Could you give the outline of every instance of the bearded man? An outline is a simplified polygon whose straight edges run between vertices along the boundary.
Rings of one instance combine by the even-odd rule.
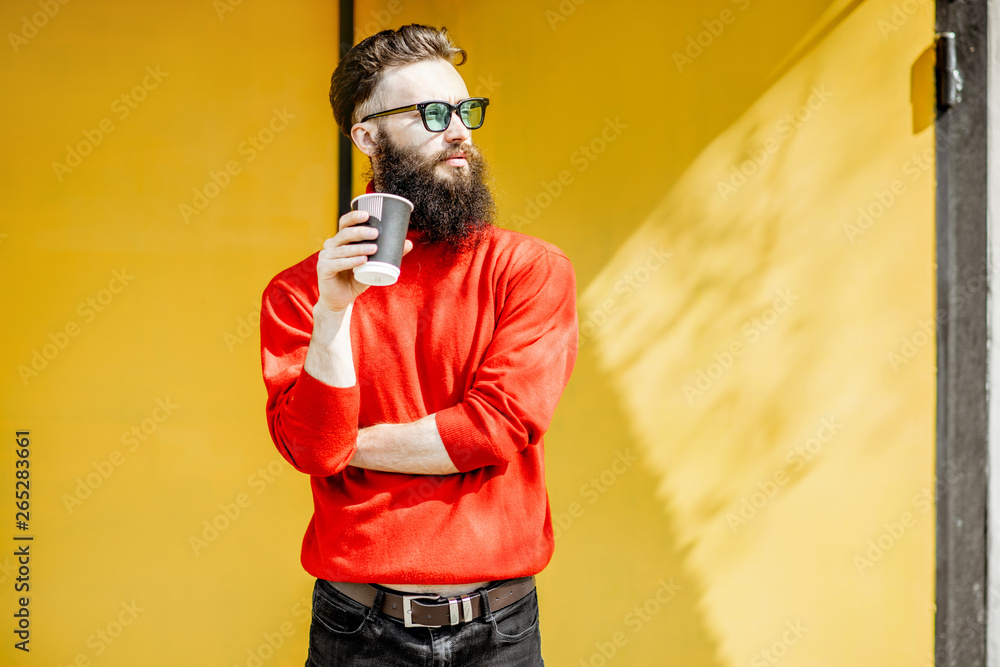
[[[273,443],[292,467],[310,476],[315,508],[302,543],[301,564],[315,579],[307,665],[543,665],[535,577],[551,560],[554,542],[544,474],[543,438],[576,360],[578,340],[574,271],[566,255],[551,243],[497,227],[486,162],[470,135],[483,123],[489,99],[471,97],[457,68],[467,56],[442,29],[409,24],[365,39],[344,56],[332,76],[330,97],[337,125],[372,162],[368,191],[400,195],[414,203],[399,280],[391,286],[369,288],[355,280],[352,270],[376,250],[377,230],[363,224],[369,214],[355,210],[340,217],[337,233],[315,254],[276,275],[263,291],[260,325],[263,376],[268,395],[266,414]]]

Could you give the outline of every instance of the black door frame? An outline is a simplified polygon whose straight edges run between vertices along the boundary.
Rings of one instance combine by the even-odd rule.
[[[340,133],[338,127],[338,218],[349,210],[352,198],[352,178],[353,174],[352,155],[353,142],[349,137]],[[339,0],[339,51],[338,60],[344,56],[354,44],[354,0]]]
[[[988,429],[989,241],[987,222],[987,148],[988,0],[936,0],[936,29],[938,33],[954,33],[956,64],[961,83],[960,99],[950,106],[939,97],[939,111],[936,123],[937,399],[936,467],[937,471],[935,666],[985,667],[987,642]],[[952,73],[944,69],[939,48],[938,77],[939,89],[953,83]]]

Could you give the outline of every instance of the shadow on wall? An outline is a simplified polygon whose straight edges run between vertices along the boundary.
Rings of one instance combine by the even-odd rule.
[[[795,654],[794,664],[917,664],[933,651],[933,481],[935,390],[934,361],[934,202],[931,51],[933,3],[926,3],[900,23],[897,5],[883,0],[834,4],[778,73],[773,86],[703,152],[582,294],[580,313],[582,345],[592,346],[623,403],[645,460],[658,479],[658,494],[705,593],[699,603],[725,664],[735,665]]]

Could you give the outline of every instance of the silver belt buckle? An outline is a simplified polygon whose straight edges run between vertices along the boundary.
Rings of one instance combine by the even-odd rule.
[[[461,622],[472,620],[471,594],[456,597],[442,598],[448,603],[450,615],[449,625],[456,625]],[[412,600],[429,600],[435,602],[443,600],[439,595],[422,595],[403,595],[404,627],[425,627],[438,628],[442,625],[432,625],[413,620],[413,611],[411,606]],[[462,606],[458,607],[460,602]]]
[[[441,596],[433,595],[402,595],[404,618],[404,627],[428,627],[437,628],[441,625],[433,625],[422,623],[418,621],[414,621],[412,617],[413,613],[411,606],[412,600],[423,600],[438,601]]]

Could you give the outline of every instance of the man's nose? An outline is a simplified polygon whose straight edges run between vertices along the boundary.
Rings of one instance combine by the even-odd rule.
[[[449,125],[444,132],[444,140],[449,143],[462,143],[471,137],[471,132],[462,122],[458,116],[458,110],[452,112]]]

